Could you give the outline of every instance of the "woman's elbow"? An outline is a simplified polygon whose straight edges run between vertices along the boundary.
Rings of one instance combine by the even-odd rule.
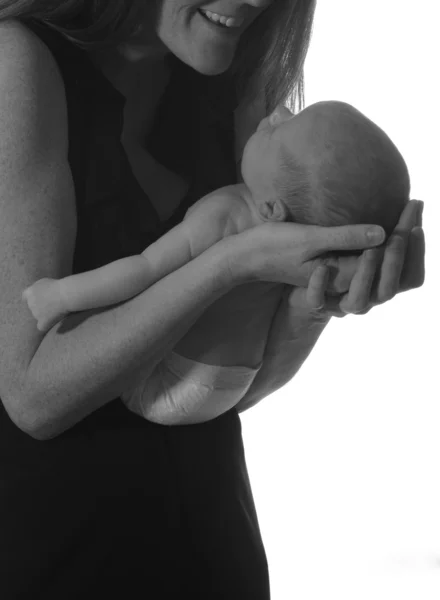
[[[40,441],[46,441],[51,439],[58,434],[49,435],[45,432],[44,428],[28,427],[27,425],[23,426],[16,425],[21,429],[22,433],[23,432],[31,437],[35,440]]]
[[[19,423],[15,423],[21,430],[23,432],[31,437],[35,440],[40,441],[48,441],[56,437],[61,434],[63,430],[56,426],[52,424],[48,423],[43,423],[37,422],[29,419],[24,422]]]
[[[55,431],[56,428],[48,423],[46,419],[42,418],[41,412],[33,409],[27,401],[22,397],[2,401],[6,411],[13,424],[24,433],[36,440],[41,441],[45,441],[54,438],[61,432]]]

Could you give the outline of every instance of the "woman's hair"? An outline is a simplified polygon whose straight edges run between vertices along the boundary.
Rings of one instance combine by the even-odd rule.
[[[257,93],[264,89],[266,102],[266,114],[270,114],[278,104],[284,103],[294,113],[304,108],[304,74],[303,67],[311,39],[316,5],[316,0],[273,0],[269,7],[263,11],[249,28],[245,31],[240,40],[231,70],[240,101],[250,99]]]
[[[58,31],[78,46],[86,50],[98,48],[117,46],[134,35],[145,18],[147,11],[151,12],[155,5],[154,1],[136,0],[0,0],[0,21],[9,18],[13,18],[25,21],[31,19],[42,22]]]
[[[265,92],[267,115],[280,103],[286,104],[293,112],[304,107],[304,82],[303,67],[310,41],[316,0],[273,0],[270,6],[262,12],[241,37],[234,60],[229,70],[236,91],[238,102],[252,100],[256,93]],[[118,45],[126,41],[136,33],[140,24],[149,18],[155,22],[161,0],[0,0],[0,20],[15,18],[20,20],[33,19],[43,22],[62,33],[75,44],[86,50]]]

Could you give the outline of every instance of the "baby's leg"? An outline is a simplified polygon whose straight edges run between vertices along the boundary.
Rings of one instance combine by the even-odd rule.
[[[39,331],[46,332],[69,313],[65,308],[59,284],[59,280],[48,278],[42,278],[33,283],[32,285],[24,290],[22,294],[22,299],[26,301],[30,310],[37,322],[37,327]]]
[[[164,425],[185,425],[205,422],[218,417],[234,407],[247,392],[261,365],[255,369],[240,366],[226,367],[202,364],[173,352],[158,365],[153,373],[133,389],[122,395],[122,399],[129,409],[149,420]]]

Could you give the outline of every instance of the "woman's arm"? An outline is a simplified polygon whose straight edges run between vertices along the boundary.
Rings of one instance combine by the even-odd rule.
[[[0,23],[0,257],[0,345],[2,353],[0,364],[0,395],[7,412],[16,425],[34,438],[43,440],[56,436],[111,400],[117,397],[135,381],[142,378],[158,364],[210,304],[230,289],[230,274],[225,265],[225,249],[221,242],[131,300],[106,310],[96,310],[67,316],[62,327],[54,327],[45,335],[37,330],[31,314],[21,300],[21,290],[44,275],[55,278],[66,277],[71,270],[76,236],[76,218],[73,182],[68,164],[67,113],[63,83],[52,55],[38,39],[18,24]]]
[[[286,286],[287,290],[281,300],[277,311],[272,322],[264,354],[263,364],[247,393],[236,406],[238,412],[243,412],[256,404],[288,383],[297,373],[309,355],[330,320],[330,316],[322,315],[312,310],[299,313],[288,303],[290,285]]]

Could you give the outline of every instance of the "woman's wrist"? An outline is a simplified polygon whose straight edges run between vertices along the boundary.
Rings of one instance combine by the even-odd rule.
[[[260,276],[259,269],[260,262],[265,260],[261,250],[255,242],[253,235],[253,229],[248,229],[238,234],[229,236],[217,243],[222,245],[222,267],[231,287],[251,283],[267,281]],[[274,279],[270,279],[266,280],[274,283]]]
[[[243,251],[243,245],[240,239],[243,233],[229,236],[221,240],[211,247],[208,251],[213,250],[216,254],[216,269],[218,269],[219,276],[223,283],[222,287],[232,289],[235,287],[255,280],[252,275],[249,263],[245,258]]]
[[[285,323],[286,327],[286,335],[291,335],[294,337],[299,337],[310,330],[326,326],[329,322],[332,316],[327,313],[318,309],[316,310],[309,308],[289,305],[287,302],[285,307],[286,315],[286,319]]]
[[[255,405],[284,386],[292,380],[308,357],[331,318],[309,312],[304,312],[296,316],[292,312],[286,302],[282,302],[274,318],[266,346],[262,366],[248,391],[236,407],[238,412],[242,412]]]
[[[304,340],[305,344],[310,339],[314,338],[317,332],[321,333],[331,319],[329,315],[312,310],[299,307],[290,306],[285,297],[280,304],[272,324],[266,347],[266,353],[278,353],[281,344],[286,344],[295,343],[299,340]]]

